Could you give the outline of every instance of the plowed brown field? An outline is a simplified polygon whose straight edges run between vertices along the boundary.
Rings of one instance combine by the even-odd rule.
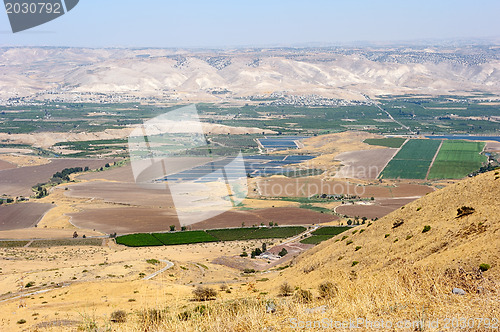
[[[36,203],[26,202],[28,203],[21,203],[5,205],[0,205],[0,231],[18,229],[27,228],[36,225],[45,213],[54,206],[50,204]]]

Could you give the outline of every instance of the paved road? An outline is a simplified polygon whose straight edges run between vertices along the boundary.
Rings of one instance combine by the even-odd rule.
[[[371,98],[366,95],[363,96],[367,99],[367,101],[371,103],[381,110],[383,112],[387,114],[390,119],[398,124],[402,127],[409,131],[410,133],[414,134],[414,132],[407,126],[397,120],[395,120],[393,116],[387,111],[380,106],[379,104],[372,100],[371,99]]]
[[[151,279],[167,270],[175,265],[171,262],[167,260],[159,260],[162,262],[166,263],[166,266],[163,268],[155,272],[154,273],[143,278],[143,280],[147,280]]]

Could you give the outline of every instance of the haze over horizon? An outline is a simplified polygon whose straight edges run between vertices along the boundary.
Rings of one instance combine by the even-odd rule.
[[[97,48],[108,47],[212,48],[288,46],[327,46],[351,44],[365,44],[415,41],[462,40],[499,40],[500,23],[496,17],[500,9],[500,2],[491,0],[480,1],[473,4],[467,1],[404,1],[330,1],[316,0],[311,2],[278,0],[270,3],[261,0],[250,3],[236,3],[226,0],[218,0],[210,2],[192,1],[188,3],[153,0],[143,3],[113,0],[99,3],[87,0],[81,2],[70,12],[44,25],[16,34],[12,34],[5,9],[0,16],[0,46],[44,46],[89,47]]]

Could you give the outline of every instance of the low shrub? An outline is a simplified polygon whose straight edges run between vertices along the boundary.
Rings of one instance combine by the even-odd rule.
[[[146,309],[139,311],[138,316],[139,314],[139,319],[142,325],[148,326],[153,325],[158,325],[165,317],[165,312],[162,310],[152,308],[150,309]]]
[[[284,283],[280,285],[279,290],[279,295],[284,297],[289,296],[292,294],[293,290],[292,286],[291,286],[286,282],[284,282]]]
[[[193,293],[195,300],[200,301],[206,301],[215,299],[217,295],[217,291],[215,289],[208,287],[198,286],[194,291],[193,289]]]
[[[305,303],[309,303],[313,300],[313,296],[311,292],[312,291],[300,289],[295,293],[295,298],[298,302]]]
[[[110,319],[113,322],[118,323],[122,323],[126,322],[127,313],[123,310],[117,310],[113,312],[112,313]]]
[[[492,267],[489,264],[483,263],[479,265],[479,269],[483,272],[484,272],[490,269]]]
[[[338,291],[338,290],[337,286],[333,283],[329,281],[325,281],[318,286],[318,290],[321,298],[331,298],[337,295]]]

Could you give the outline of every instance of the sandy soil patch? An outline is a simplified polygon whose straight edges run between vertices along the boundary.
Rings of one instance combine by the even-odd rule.
[[[0,239],[16,239],[20,240],[25,239],[54,239],[71,238],[75,230],[81,235],[85,234],[87,236],[100,236],[104,234],[102,233],[86,229],[87,230],[80,230],[73,227],[64,227],[60,229],[50,228],[42,228],[38,227],[36,228],[27,228],[15,230],[0,231]]]
[[[297,207],[301,204],[297,202],[286,201],[270,200],[266,200],[256,199],[246,198],[242,203],[244,207],[246,207],[254,209],[260,209],[278,207]]]
[[[73,321],[71,330],[86,317],[95,316],[99,322],[117,309],[121,309],[133,316],[136,311],[152,307],[173,307],[189,305],[194,285],[204,284],[219,289],[220,285],[225,284],[233,288],[233,294],[219,293],[220,298],[229,299],[249,293],[244,289],[249,280],[241,277],[241,271],[211,263],[212,259],[223,252],[232,255],[240,254],[242,243],[215,243],[184,246],[176,246],[156,248],[129,248],[113,245],[106,247],[71,247],[71,249],[60,247],[38,249],[30,248],[8,249],[9,260],[2,263],[3,272],[0,281],[0,304],[3,314],[0,314],[0,329],[7,331],[17,329],[17,320],[24,319],[28,322],[23,327],[34,326],[41,322]],[[172,268],[150,280],[142,280],[141,273],[148,275],[162,268],[165,264],[153,265],[145,261],[150,258],[171,260],[174,264]],[[23,289],[25,294],[40,290],[48,292],[2,301],[17,295],[21,278],[24,274],[24,283],[33,282],[35,286]],[[25,303],[24,307],[19,307],[19,303]],[[30,264],[25,263],[29,256]],[[253,243],[254,247],[261,243]],[[62,287],[54,287],[57,283]],[[69,326],[61,328],[67,330]]]
[[[45,158],[41,157],[33,156],[10,154],[0,154],[0,160],[1,160],[12,163],[18,167],[33,166],[42,165],[50,163],[50,159]]]
[[[380,138],[383,136],[357,131],[346,131],[346,132],[324,135],[309,138],[303,141],[304,147],[297,151],[300,153],[319,155],[319,157],[307,162],[308,167],[319,167],[331,171],[336,171],[336,166],[340,164],[335,161],[337,155],[341,153],[361,150],[376,149],[383,148],[378,146],[374,146],[363,143],[364,140],[368,138]]]
[[[16,148],[8,148],[2,147],[4,148],[0,148],[0,154],[12,153],[15,154],[26,154],[31,153],[34,151],[30,149]]]

